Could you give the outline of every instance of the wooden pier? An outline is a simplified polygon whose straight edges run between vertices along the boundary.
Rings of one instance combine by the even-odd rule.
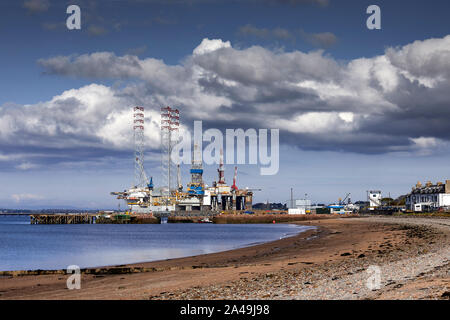
[[[161,219],[165,218],[168,223],[198,222],[204,218],[212,219],[218,214],[217,212],[207,211],[197,211],[189,212],[178,211],[174,212],[166,212],[150,214],[120,214],[116,213],[112,214],[92,213],[69,213],[65,214],[61,213],[53,214],[30,214],[30,222],[32,225],[45,224],[157,224],[161,223]]]
[[[94,224],[96,219],[96,214],[33,214],[29,216],[31,224]]]

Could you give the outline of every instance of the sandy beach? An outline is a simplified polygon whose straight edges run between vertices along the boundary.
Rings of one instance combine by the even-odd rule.
[[[292,237],[241,249],[205,255],[130,265],[93,269],[82,275],[81,290],[68,290],[66,286],[67,274],[20,275],[4,274],[0,277],[0,299],[448,299],[450,294],[449,262],[450,258],[450,218],[392,217],[353,217],[294,222],[303,225],[316,226],[316,230],[310,230]],[[366,284],[371,275],[367,270],[371,265],[380,269],[381,283],[379,290],[370,290]]]

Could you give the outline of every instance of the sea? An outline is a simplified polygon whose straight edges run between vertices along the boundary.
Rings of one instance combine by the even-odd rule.
[[[29,216],[0,216],[0,271],[25,270],[41,270],[64,269],[71,265],[75,265],[81,268],[117,265],[162,260],[212,253],[249,246],[276,240],[303,232],[313,227],[288,224],[179,224],[119,224],[45,225],[31,225]]]

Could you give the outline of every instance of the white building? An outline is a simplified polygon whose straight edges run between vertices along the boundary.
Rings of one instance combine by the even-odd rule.
[[[310,213],[311,207],[311,200],[307,199],[298,199],[291,201],[294,202],[294,207],[292,208],[288,208],[288,213],[291,214],[303,214]]]
[[[288,214],[297,215],[303,214],[302,215],[306,214],[306,210],[303,208],[289,208],[288,210]]]
[[[368,198],[370,210],[371,209],[381,206],[381,204],[382,196],[381,191],[376,190],[378,191],[369,191],[368,194],[369,200]]]
[[[306,210],[304,211],[310,210],[311,206],[311,200],[307,199],[299,199],[295,201],[295,206],[297,209],[301,209]]]
[[[446,180],[446,183],[439,182],[435,184],[429,182],[424,186],[419,182],[412,188],[412,192],[406,196],[406,209],[412,211],[418,212],[427,211],[432,211],[437,210],[441,208],[450,208],[450,180]]]

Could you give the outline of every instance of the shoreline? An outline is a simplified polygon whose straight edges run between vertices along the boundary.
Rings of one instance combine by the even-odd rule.
[[[441,220],[416,218],[412,219],[374,217],[343,218],[307,221],[301,221],[295,224],[318,226],[316,230],[309,230],[290,237],[258,245],[216,253],[159,261],[107,267],[104,274],[82,274],[82,290],[66,290],[66,274],[13,276],[0,278],[0,299],[201,299],[340,299],[345,298],[358,299],[409,298],[403,293],[396,293],[406,287],[413,296],[421,298],[438,298],[450,289],[448,282],[448,262],[442,261],[438,254],[449,245],[450,219]],[[424,275],[417,274],[409,275],[411,279],[403,280],[394,275],[390,276],[394,284],[387,282],[380,291],[368,292],[353,277],[367,277],[366,269],[371,265],[379,265],[384,269],[394,273],[402,268],[387,268],[392,264],[401,261],[411,261],[418,258],[413,264],[421,266],[417,270],[425,271]],[[429,271],[419,260],[427,255],[431,255],[426,262],[436,268]],[[425,290],[431,282],[438,285]],[[345,282],[355,284],[345,289]],[[412,268],[408,267],[402,272],[406,274]],[[333,286],[342,286],[333,291]],[[431,277],[427,282],[423,277]]]
[[[227,249],[198,255],[190,255],[173,258],[153,260],[119,264],[93,266],[80,268],[81,274],[107,274],[113,269],[112,273],[117,274],[122,267],[123,273],[133,272],[130,268],[135,268],[134,272],[149,272],[156,271],[152,268],[138,267],[132,267],[135,266],[146,265],[148,264],[177,259],[184,259],[199,256],[215,254],[219,254],[225,252],[233,251],[266,244],[280,240],[294,237],[311,230],[313,230],[317,227],[311,226],[306,226],[292,222],[282,223],[284,225],[290,225],[298,227],[307,227],[307,229],[289,233],[277,239],[250,243]],[[20,269],[16,270],[0,270],[0,278],[6,276],[42,275],[50,275],[54,274],[65,275],[67,274],[66,269]]]

